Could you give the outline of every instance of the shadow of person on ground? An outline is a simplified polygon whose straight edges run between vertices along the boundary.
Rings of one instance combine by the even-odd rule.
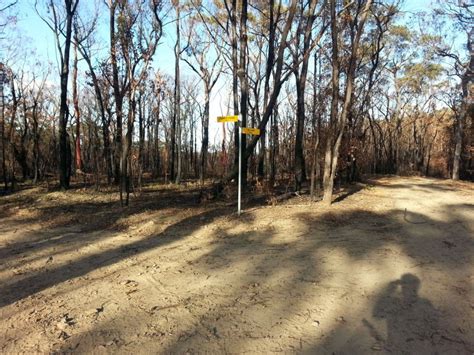
[[[400,279],[390,282],[378,297],[373,309],[373,317],[377,319],[385,319],[387,328],[386,339],[382,336],[377,336],[378,340],[382,341],[386,350],[393,352],[409,352],[424,353],[433,350],[434,343],[438,329],[439,317],[438,312],[429,300],[420,297],[418,293],[421,285],[420,279],[412,274],[408,273],[403,275]]]

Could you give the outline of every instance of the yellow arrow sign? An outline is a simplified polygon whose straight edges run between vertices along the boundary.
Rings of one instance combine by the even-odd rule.
[[[242,129],[242,133],[244,134],[255,135],[260,135],[260,129],[256,128],[243,127]]]
[[[230,116],[218,116],[217,118],[217,122],[237,122],[238,120],[238,115],[232,115]]]

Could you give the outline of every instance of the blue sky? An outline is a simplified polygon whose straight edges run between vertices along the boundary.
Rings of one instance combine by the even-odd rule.
[[[24,40],[31,43],[32,47],[36,48],[37,53],[40,60],[47,60],[55,62],[56,54],[53,35],[50,30],[38,16],[34,9],[35,0],[19,0],[18,7],[18,28],[21,34],[26,37]],[[165,30],[165,35],[162,40],[162,44],[158,49],[156,55],[156,61],[161,69],[170,74],[174,72],[174,57],[172,48],[174,39],[174,26],[168,26]],[[430,9],[432,0],[405,0],[403,10],[410,12],[425,11]],[[101,36],[107,39],[107,13],[104,13],[104,18],[101,19]],[[92,4],[93,0],[81,0],[86,4]],[[187,72],[186,66],[183,62],[183,70]],[[46,0],[38,0],[39,4]]]
[[[53,33],[39,17],[35,10],[35,0],[20,0],[17,7],[18,13],[18,18],[17,27],[21,36],[25,36],[23,40],[28,42],[28,46],[35,47],[39,60],[56,61],[56,50]],[[169,32],[175,30],[170,26],[165,29],[165,34],[155,56],[156,62],[160,63],[160,68],[171,74],[174,72],[174,56],[172,46],[172,37]],[[104,10],[100,23],[100,30],[99,37],[106,41],[108,34],[108,13]],[[93,0],[82,0],[80,3],[93,6]],[[39,5],[47,1],[45,0],[38,0]]]
[[[26,43],[25,48],[32,47],[36,49],[37,57],[36,59],[41,62],[48,61],[56,64],[56,51],[54,39],[52,32],[38,16],[34,8],[35,0],[20,0],[17,7],[18,15],[18,19],[17,28],[21,36],[20,42]],[[158,47],[154,62],[163,72],[174,75],[174,56],[173,49],[175,34],[175,27],[171,25],[164,29],[164,36],[162,39],[162,44]],[[213,93],[211,100],[211,117],[231,113],[229,112],[224,112],[227,100],[227,84],[223,78],[217,85]],[[432,3],[437,0],[405,0],[403,10],[408,12],[429,11]],[[105,48],[107,46],[108,20],[108,13],[104,11],[103,16],[100,20],[101,25],[99,35],[103,40]],[[223,128],[216,123],[214,119],[210,120],[211,143],[219,143],[219,131]],[[191,75],[191,71],[184,62],[181,62],[182,76]],[[81,0],[81,3],[91,7],[95,0]],[[44,4],[47,0],[38,0],[38,2]]]
[[[406,11],[411,11],[415,12],[420,11],[425,11],[431,9],[431,4],[434,2],[431,0],[405,0],[405,2],[403,5],[403,9]]]

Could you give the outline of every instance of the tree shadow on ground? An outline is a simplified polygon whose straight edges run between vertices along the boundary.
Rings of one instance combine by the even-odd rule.
[[[348,186],[345,191],[334,199],[333,203],[337,203],[340,202],[353,195],[360,191],[364,188],[364,185],[360,184],[354,184]]]
[[[455,223],[466,218],[456,214],[456,207],[452,206],[446,213],[446,221],[442,222],[433,220],[421,214],[412,213],[413,218],[426,221],[427,225],[421,228],[401,222],[401,211],[394,211],[389,214],[368,213],[364,211],[355,211],[341,214],[340,218],[334,220],[332,213],[324,215],[317,219],[311,219],[311,213],[300,215],[299,220],[313,221],[306,225],[309,234],[299,236],[300,241],[280,246],[278,253],[273,255],[264,250],[269,248],[268,242],[272,240],[272,236],[265,233],[257,241],[253,239],[230,243],[221,243],[209,254],[226,255],[227,259],[236,262],[243,256],[248,257],[260,253],[267,254],[254,264],[254,269],[261,272],[259,277],[239,281],[244,285],[250,281],[264,286],[267,279],[283,271],[290,272],[280,289],[272,287],[266,292],[270,298],[273,290],[285,295],[284,300],[269,307],[273,316],[278,315],[283,318],[295,315],[311,289],[325,284],[325,279],[332,277],[324,272],[324,250],[342,250],[349,260],[361,262],[373,254],[381,251],[389,258],[397,258],[397,247],[412,260],[412,267],[428,265],[440,269],[449,274],[451,270],[468,270],[472,267],[473,242],[469,232]],[[418,300],[417,305],[424,309],[416,317],[416,327],[425,324],[425,328],[419,329],[410,326],[405,330],[412,335],[407,336],[401,349],[449,349],[453,341],[464,350],[472,348],[473,344],[455,329],[456,320],[451,324],[451,328],[438,329],[436,324],[428,319],[437,313],[427,300]],[[399,341],[406,334],[402,328],[397,331],[402,333],[396,334],[392,326],[398,319],[390,319],[387,341]],[[403,276],[401,282],[402,288],[407,293],[417,290],[415,279]],[[342,294],[355,292],[358,284],[345,280],[338,287],[346,288]],[[166,349],[171,352],[179,352],[185,350],[187,345],[178,342]],[[382,295],[379,301],[375,301],[374,317],[380,317],[377,303],[387,304],[391,302]],[[211,319],[225,312],[216,309],[211,315],[205,314],[204,319]],[[348,333],[347,325],[338,325],[333,332],[337,338],[338,329],[345,328],[342,333]],[[318,237],[323,223],[327,226],[325,238]],[[453,283],[452,288],[460,288],[462,293],[468,292],[466,286]],[[351,306],[340,300],[342,306],[339,312],[344,313],[344,308]],[[353,238],[356,229],[366,237]],[[308,260],[304,265],[296,266],[295,260]],[[416,342],[411,343],[413,339],[420,339],[425,348]],[[346,350],[351,351],[351,342],[348,341]],[[410,320],[402,315],[400,321]],[[468,307],[466,300],[461,307]],[[405,301],[400,307],[409,306]],[[223,309],[228,308],[228,304],[223,304]],[[317,309],[319,305],[313,305],[313,309]],[[314,349],[324,349],[323,345]],[[361,349],[363,353],[371,349]],[[355,333],[349,337],[354,339]],[[327,220],[333,220],[327,225]],[[232,318],[226,318],[230,323]],[[349,280],[351,275],[346,275]],[[448,307],[449,303],[443,306]],[[444,315],[449,318],[449,314]]]
[[[148,212],[157,212],[172,208],[201,210],[204,206],[198,203],[196,197],[200,190],[194,189],[183,191],[176,191],[169,188],[143,194],[139,203],[132,202],[131,206],[122,209],[117,201],[106,202],[89,200],[81,202],[62,200],[55,204],[46,204],[31,208],[39,196],[22,196],[17,200],[3,204],[3,214],[0,218],[6,218],[14,214],[20,209],[30,210],[32,216],[19,217],[15,219],[11,226],[4,225],[2,229],[4,233],[9,231],[23,235],[18,240],[0,248],[0,259],[5,266],[20,255],[32,253],[39,254],[43,250],[54,247],[59,252],[73,251],[84,245],[98,242],[126,229],[128,227],[120,224],[121,220]],[[46,224],[41,230],[29,226]],[[49,252],[48,257],[56,254]],[[221,206],[226,203],[218,202]],[[4,268],[0,265],[0,270]],[[31,261],[36,259],[27,259]]]
[[[166,228],[161,233],[146,237],[134,242],[129,243],[123,246],[117,246],[104,252],[96,253],[75,259],[65,267],[65,265],[46,267],[18,280],[8,280],[3,283],[0,301],[0,308],[48,288],[76,277],[82,276],[98,268],[104,267],[118,262],[131,256],[145,252],[149,250],[162,247],[168,244],[187,237],[195,230],[211,222],[217,217],[225,214],[225,210],[219,209],[214,209],[182,220]],[[83,240],[82,243],[89,243],[94,242],[94,240]],[[53,237],[52,242],[56,242]]]
[[[394,183],[384,180],[388,177],[377,177],[373,178],[369,178],[365,181],[376,186],[382,186],[389,189],[399,189],[404,188],[421,191],[430,192],[449,192],[456,191],[458,186],[462,186],[464,183],[463,181],[455,181],[443,179],[429,178],[415,178],[414,182],[412,177],[405,183]]]
[[[126,345],[127,352],[148,349],[159,342],[163,352],[170,353],[198,352],[204,349],[210,352],[247,351],[298,351],[312,353],[330,352],[335,349],[356,353],[366,353],[380,348],[413,351],[452,350],[453,338],[458,350],[464,351],[473,347],[471,342],[455,329],[457,314],[450,315],[450,303],[435,305],[444,309],[444,318],[452,320],[445,325],[437,326],[438,310],[430,301],[419,297],[417,291],[420,285],[418,277],[409,273],[394,282],[376,289],[362,313],[351,315],[351,295],[359,293],[360,283],[354,265],[362,265],[367,258],[394,259],[402,256],[408,260],[410,268],[429,265],[448,273],[452,270],[470,270],[473,245],[468,232],[452,225],[453,219],[465,219],[453,207],[446,215],[445,221],[432,220],[428,216],[412,213],[413,217],[427,222],[422,231],[403,221],[401,211],[378,213],[356,210],[336,215],[332,212],[316,215],[312,213],[300,213],[294,218],[301,222],[301,226],[288,232],[290,237],[277,234],[269,221],[261,221],[257,230],[242,231],[234,225],[222,226],[215,231],[211,250],[192,260],[192,268],[197,274],[194,281],[199,284],[199,274],[219,273],[225,280],[225,286],[191,292],[183,307],[192,313],[186,320],[164,311],[160,315],[176,325],[174,341],[167,341],[163,335]],[[129,328],[123,332],[145,332],[140,316],[132,326],[125,312],[122,317],[118,317],[72,339],[61,351],[65,351],[70,344],[80,344],[83,338],[93,336],[93,332],[111,329],[123,321]],[[328,320],[327,333],[311,331],[321,315],[332,307],[333,318]],[[372,325],[371,318],[387,321],[388,330]],[[339,254],[342,258],[338,267],[326,265]],[[238,223],[252,223],[252,215],[245,215]],[[413,321],[414,325],[399,329],[403,321]],[[406,307],[413,309],[414,319],[410,314]],[[442,244],[447,239],[455,246]],[[392,345],[403,338],[404,344]],[[465,307],[467,300],[455,307]],[[399,286],[400,295],[392,289]],[[385,270],[381,264],[380,271],[382,276]],[[329,302],[327,298],[336,300],[336,304]],[[91,349],[79,348],[82,352]],[[158,244],[152,248],[162,247]]]
[[[403,297],[395,295],[392,284],[384,281],[393,271],[384,264],[404,259],[403,272],[412,276],[397,275],[395,286],[412,296],[421,275],[408,272],[406,268],[434,268],[448,279],[451,271],[468,273],[472,266],[473,240],[468,217],[462,213],[466,208],[466,203],[446,207],[442,219],[434,219],[424,214],[412,212],[409,220],[423,221],[422,225],[409,224],[403,219],[404,211],[392,210],[379,213],[356,209],[325,213],[303,212],[280,218],[298,222],[287,229],[275,226],[275,217],[257,220],[254,213],[243,214],[242,218],[230,217],[229,207],[213,209],[186,218],[168,227],[164,231],[128,244],[76,259],[66,268],[60,265],[22,278],[8,281],[3,288],[0,306],[5,306],[53,286],[139,254],[151,251],[160,254],[172,242],[189,243],[190,248],[195,246],[188,236],[214,221],[218,227],[207,240],[199,242],[211,245],[207,251],[196,256],[186,253],[176,263],[176,268],[184,271],[179,277],[187,278],[188,283],[179,284],[181,294],[187,294],[180,301],[181,312],[174,311],[177,305],[163,304],[155,314],[152,305],[144,311],[136,309],[131,319],[130,309],[123,309],[120,315],[71,337],[58,351],[90,352],[95,349],[79,346],[83,339],[114,328],[114,335],[125,352],[156,350],[157,344],[166,353],[247,351],[260,352],[271,351],[332,352],[335,348],[357,353],[371,352],[375,340],[377,346],[392,348],[388,339],[410,339],[412,335],[385,332],[369,319],[374,318],[399,325],[399,307],[412,307]],[[453,328],[460,316],[450,313],[453,308],[462,309],[470,306],[466,297],[433,305],[416,294],[416,304],[420,304],[421,313],[436,320],[438,309],[444,310],[444,318],[452,320],[445,324],[416,334],[430,350],[450,350],[454,339],[460,351],[472,351],[473,345],[467,334],[460,334]],[[353,312],[352,295],[360,293],[366,259],[380,261],[379,269],[371,271],[376,283],[385,283],[374,288],[367,297],[367,305],[358,313]],[[127,342],[121,340],[137,333],[144,334],[148,331],[150,312],[154,315],[160,331],[149,337]],[[444,281],[447,288],[464,288],[464,295],[470,292],[458,280]],[[315,325],[324,314],[327,324],[320,324],[324,331],[316,331]],[[209,275],[217,275],[223,284],[209,284]],[[413,350],[411,340],[399,348]],[[359,338],[364,340],[356,347],[353,343]],[[174,280],[163,287],[173,287]],[[408,326],[407,332],[416,331]]]

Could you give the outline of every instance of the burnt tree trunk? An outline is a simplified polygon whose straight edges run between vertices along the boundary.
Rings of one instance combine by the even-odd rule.
[[[73,77],[73,99],[74,111],[76,120],[75,152],[75,168],[78,172],[82,170],[81,145],[81,119],[80,114],[78,94],[77,87],[78,65],[77,46],[77,42],[74,45],[74,54]]]
[[[66,15],[66,24],[65,33],[64,52],[61,56],[60,91],[59,131],[59,172],[60,188],[64,190],[69,188],[70,180],[70,165],[71,161],[68,135],[67,131],[68,113],[67,96],[68,88],[69,66],[70,50],[72,34],[72,24],[75,11],[77,7],[78,1],[68,0],[64,0]]]

